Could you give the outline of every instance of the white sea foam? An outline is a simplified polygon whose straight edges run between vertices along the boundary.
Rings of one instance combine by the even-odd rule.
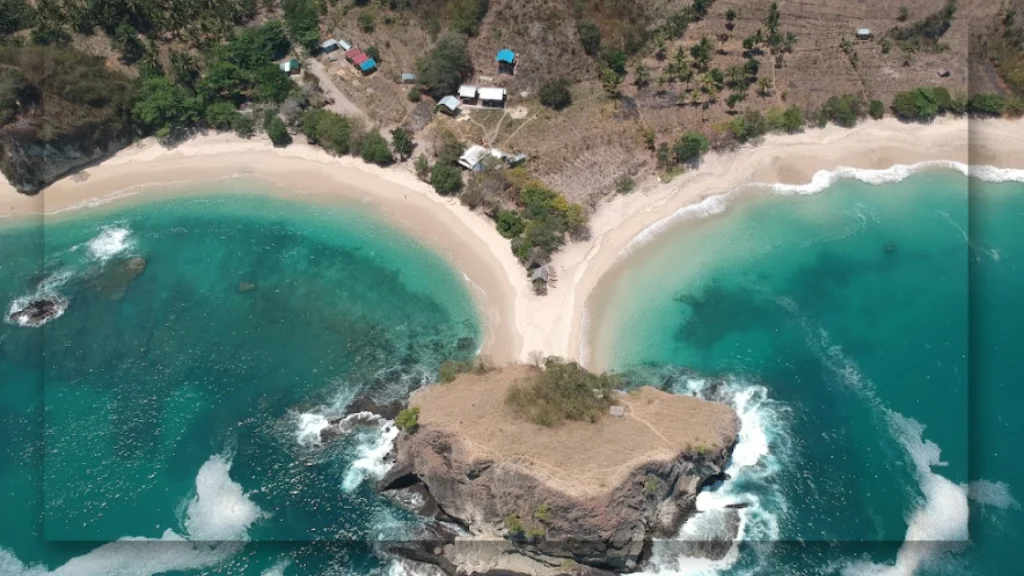
[[[986,480],[979,480],[968,483],[968,497],[972,500],[981,504],[1001,509],[1007,509],[1020,510],[1020,505],[1011,493],[1008,485],[1003,482],[993,482]]]
[[[101,232],[87,243],[87,249],[90,256],[102,262],[107,260],[124,252],[133,246],[134,242],[131,231],[127,228],[119,226],[113,226],[109,227],[104,227]]]
[[[229,479],[230,459],[216,454],[202,466],[196,480],[196,496],[188,504],[184,523],[188,536],[182,536],[169,529],[159,538],[126,537],[98,547],[52,570],[38,565],[29,566],[18,560],[11,551],[0,548],[0,573],[4,576],[148,576],[170,572],[205,569],[223,563],[241,550],[248,538],[247,530],[264,514],[243,494],[241,486]]]
[[[358,432],[358,446],[356,450],[356,458],[349,467],[342,482],[342,489],[347,492],[353,491],[367,478],[381,478],[391,466],[390,457],[394,442],[400,432],[392,421],[385,421],[378,429],[364,430]]]
[[[781,470],[780,456],[788,453],[779,406],[767,399],[767,388],[733,380],[722,385],[715,395],[730,404],[741,420],[738,441],[726,470],[729,478],[715,489],[702,491],[695,502],[697,513],[685,522],[677,535],[670,540],[655,541],[650,562],[644,573],[651,576],[682,576],[719,574],[732,568],[739,558],[739,545],[742,541],[771,543],[780,537],[778,516],[783,513],[781,491],[771,495],[777,509],[769,509],[761,498],[742,487],[745,482],[768,479]],[[737,534],[725,556],[718,560],[686,556],[678,542],[687,542],[731,539],[730,526],[732,513],[739,518]],[[705,397],[710,383],[703,379],[689,379],[682,388],[672,391]],[[738,509],[729,508],[739,504],[746,506]],[[772,489],[770,481],[761,483]]]
[[[321,433],[330,426],[330,422],[326,416],[316,413],[302,413],[297,416],[298,420],[296,434],[296,440],[299,445],[307,447],[312,446],[317,446],[321,444]]]

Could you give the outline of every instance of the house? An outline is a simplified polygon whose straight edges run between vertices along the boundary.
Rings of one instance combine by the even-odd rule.
[[[441,110],[441,111],[453,116],[458,113],[460,105],[459,99],[454,96],[449,95],[444,97],[438,102],[438,106]]]
[[[872,35],[871,30],[867,28],[860,28],[856,30],[856,35],[857,39],[861,40],[865,40],[869,39]]]
[[[504,107],[506,96],[506,90],[503,88],[498,88],[492,87],[490,88],[480,88],[478,91],[478,96],[482,104],[486,106],[499,107]]]
[[[341,40],[337,42],[342,51],[347,51],[351,49],[352,45],[346,41],[345,40]]]
[[[464,152],[460,157],[458,161],[459,165],[469,170],[479,171],[482,167],[482,161],[488,154],[488,149],[478,145],[473,145]]]
[[[401,83],[406,84],[414,84],[416,80],[416,76],[414,74],[406,72],[408,73],[402,73],[400,79]]]
[[[366,74],[372,73],[377,67],[375,60],[372,58],[366,57],[368,58],[359,64],[360,71]]]
[[[361,49],[356,47],[354,47],[344,52],[345,58],[352,62],[355,57],[361,55],[365,55]]]
[[[624,406],[614,405],[609,407],[609,414],[614,417],[624,417]]]
[[[549,274],[547,266],[539,266],[533,270],[530,278],[533,283],[540,282],[547,283],[549,280]],[[598,389],[596,392],[599,398],[601,393]]]
[[[506,48],[499,51],[496,56],[496,60],[498,67],[500,73],[514,74],[515,64],[515,53],[511,50]]]
[[[458,90],[458,95],[461,100],[466,103],[474,103],[477,98],[477,87],[469,85],[461,85]]]
[[[282,71],[288,74],[295,74],[299,72],[301,67],[301,63],[297,59],[293,58],[285,62],[280,63],[279,66]]]
[[[322,53],[329,53],[339,49],[339,44],[336,40],[332,39],[328,39],[320,44],[320,48]]]

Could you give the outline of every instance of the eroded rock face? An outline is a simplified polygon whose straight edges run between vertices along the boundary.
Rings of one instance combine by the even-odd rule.
[[[107,156],[126,146],[131,141],[127,134],[104,134],[98,137],[68,138],[59,142],[43,142],[31,137],[23,136],[18,130],[6,130],[0,137],[0,167],[11,184],[20,192],[27,194],[36,194],[43,188],[69,172]],[[104,128],[98,132],[107,132]]]
[[[402,433],[396,442],[396,464],[378,485],[379,490],[405,489],[416,483],[422,483],[442,514],[462,525],[482,541],[510,546],[515,552],[552,567],[560,566],[565,560],[600,569],[622,572],[638,569],[644,560],[645,548],[652,538],[673,535],[692,512],[699,488],[723,475],[722,470],[735,442],[714,452],[683,452],[675,460],[642,464],[631,471],[623,482],[602,494],[574,497],[550,488],[541,479],[525,474],[513,464],[468,460],[459,440],[448,433],[421,427],[413,434]],[[719,553],[717,547],[709,556]],[[507,551],[494,556],[507,556]]]

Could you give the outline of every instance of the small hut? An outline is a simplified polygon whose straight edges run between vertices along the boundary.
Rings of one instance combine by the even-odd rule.
[[[471,104],[475,103],[477,96],[477,87],[469,85],[461,85],[458,90],[458,96],[463,103]]]
[[[856,31],[856,38],[860,40],[867,40],[871,38],[872,34],[871,30],[867,28],[858,28]]]
[[[510,49],[505,48],[499,51],[496,56],[496,61],[499,73],[514,74],[516,62],[516,54]]]
[[[406,72],[401,74],[400,81],[403,84],[414,84],[416,80],[416,76],[414,74]]]
[[[279,66],[282,71],[289,75],[296,74],[300,71],[301,65],[300,60],[293,58],[289,60],[281,63],[280,62]]]
[[[478,96],[481,102],[484,106],[497,107],[503,107],[506,99],[506,91],[504,88],[490,87],[488,88],[480,88],[478,91]]]
[[[342,51],[347,51],[351,49],[352,45],[348,42],[344,40],[339,40],[338,43],[339,46]]]
[[[609,407],[609,414],[614,417],[623,417],[625,412],[624,411],[624,407],[619,405],[614,405]]]
[[[369,57],[362,62],[358,64],[360,71],[364,74],[369,74],[377,69],[377,65],[374,59]]]
[[[325,53],[329,53],[335,51],[339,49],[339,43],[332,38],[325,41],[320,44],[320,48],[321,52]]]
[[[460,157],[457,163],[464,168],[474,171],[478,171],[482,169],[482,164],[483,160],[488,154],[488,149],[478,145],[473,145],[464,152]]]
[[[438,108],[443,112],[452,116],[458,114],[460,106],[460,100],[454,96],[450,95],[442,98],[438,103]]]

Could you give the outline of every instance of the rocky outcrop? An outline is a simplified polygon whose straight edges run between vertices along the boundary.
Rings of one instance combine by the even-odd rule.
[[[131,140],[129,135],[110,135],[109,139],[91,138],[81,140],[45,141],[38,140],[34,135],[23,134],[15,130],[0,131],[0,168],[11,184],[21,193],[34,194],[63,176],[81,167],[106,157],[128,145]]]
[[[504,384],[492,381],[487,388],[462,387],[458,381],[416,392],[409,404],[420,407],[419,426],[413,433],[403,432],[396,438],[393,468],[378,482],[378,491],[403,494],[420,489],[431,505],[416,499],[420,512],[462,526],[469,535],[436,547],[462,573],[487,573],[495,570],[546,576],[567,572],[567,565],[621,573],[638,570],[646,560],[652,538],[672,537],[695,511],[696,496],[702,488],[725,477],[723,471],[737,438],[739,421],[729,407],[643,388],[637,395],[622,395],[623,417],[604,416],[596,423],[570,423],[553,430],[525,422],[503,420]],[[693,552],[712,557],[723,554],[732,538],[693,546]],[[699,435],[679,424],[675,417],[686,420],[704,418],[710,432]],[[613,436],[625,444],[610,447],[605,439]],[[586,466],[569,460],[583,452]],[[652,447],[651,438],[659,439],[663,446]],[[451,408],[460,399],[466,405]],[[487,391],[473,399],[476,390]]]
[[[13,305],[7,319],[12,323],[24,327],[39,327],[63,314],[68,305],[68,300],[63,297],[52,297],[29,300],[22,306]]]
[[[111,261],[87,280],[87,285],[95,290],[104,298],[115,301],[121,300],[126,294],[129,285],[144,272],[147,262],[143,257],[122,258]]]

